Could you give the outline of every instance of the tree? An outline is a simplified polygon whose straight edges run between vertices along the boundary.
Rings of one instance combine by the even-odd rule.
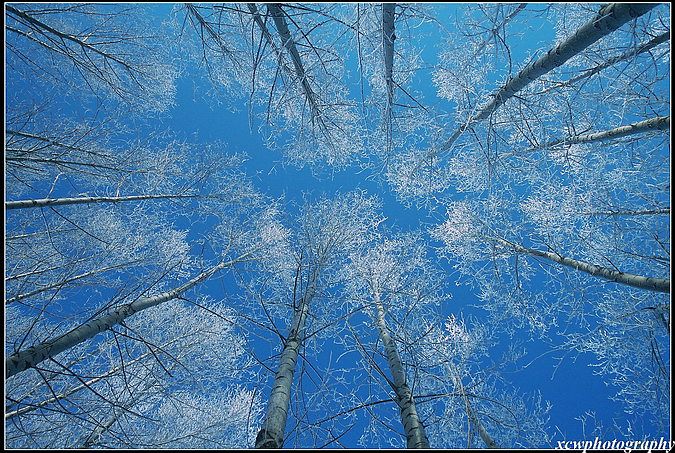
[[[185,7],[186,16],[198,34],[198,49],[212,79],[222,79],[225,68],[214,68],[209,62],[214,54],[231,62],[228,66],[241,69],[241,75],[233,77],[247,90],[249,107],[264,106],[262,117],[266,126],[269,147],[282,149],[289,161],[299,166],[309,165],[317,171],[322,163],[342,169],[363,153],[357,114],[352,103],[347,96],[347,88],[342,82],[344,75],[344,64],[339,47],[340,36],[331,36],[325,23],[332,21],[331,12],[334,6],[315,8],[291,5],[250,3],[245,5],[233,5],[213,6],[208,9],[191,5]],[[313,22],[317,20],[320,26],[316,27]]]
[[[457,183],[462,184],[467,165],[474,165],[476,159],[467,160],[467,148],[487,162],[486,169],[491,178],[499,159],[500,148],[512,148],[521,144],[516,137],[521,137],[529,141],[529,147],[544,141],[537,140],[536,134],[549,132],[553,127],[548,121],[558,124],[572,114],[574,105],[578,105],[578,101],[567,104],[569,112],[560,109],[566,105],[558,100],[531,96],[534,86],[548,83],[540,78],[547,74],[576,62],[583,56],[586,49],[606,48],[604,44],[630,22],[647,14],[655,5],[633,9],[633,5],[619,5],[611,4],[571,32],[544,55],[528,64],[515,75],[505,74],[506,81],[500,88],[489,95],[487,100],[475,99],[471,92],[484,83],[485,74],[480,72],[486,67],[478,64],[480,71],[467,71],[459,82],[455,80],[457,71],[451,68],[459,66],[456,60],[466,57],[461,53],[446,53],[445,58],[450,60],[448,70],[443,69],[436,72],[435,79],[440,95],[459,103],[461,110],[468,117],[456,126],[451,126],[452,134],[441,143],[432,143],[429,152],[415,155],[404,154],[397,159],[390,174],[390,180],[401,197],[420,197],[431,193],[443,191]],[[522,14],[523,9],[515,8],[512,14],[500,13],[505,17],[502,21],[490,19],[491,24],[498,22],[498,26],[488,25],[482,28],[493,31],[489,34],[502,37],[501,28]],[[502,38],[497,56],[503,60],[510,61],[509,47]],[[640,54],[634,43],[629,51],[636,59]],[[478,56],[486,51],[481,46],[484,41],[476,44]],[[458,86],[468,86],[464,91],[452,92]],[[578,125],[578,121],[571,120],[568,124]],[[461,136],[470,138],[458,142]],[[510,170],[514,167],[504,165]]]
[[[401,359],[397,342],[385,318],[392,312],[403,312],[407,314],[396,318],[406,318],[409,312],[421,310],[422,305],[440,302],[430,278],[430,267],[420,240],[411,235],[384,241],[362,255],[353,255],[350,264],[349,279],[354,299],[365,299],[369,303],[372,321],[376,326],[384,349],[384,353],[391,378],[386,380],[396,395],[394,399],[400,410],[401,420],[405,433],[407,448],[429,448],[429,442],[416,408],[411,388],[408,383],[407,372]],[[400,325],[398,319],[395,324]]]
[[[317,310],[312,308],[322,296],[322,292],[335,283],[335,274],[350,252],[356,250],[369,240],[379,222],[375,211],[377,204],[376,200],[361,193],[355,192],[338,197],[334,200],[324,199],[304,207],[300,216],[297,235],[293,252],[294,274],[292,285],[283,289],[291,303],[291,319],[288,330],[288,334],[281,338],[283,346],[271,393],[268,401],[265,419],[256,439],[256,448],[281,448],[284,442],[285,428],[288,416],[292,384],[299,353],[307,339],[307,322],[311,314],[318,316]]]
[[[245,338],[235,326],[235,317],[223,305],[201,299],[198,304],[206,310],[178,301],[169,302],[163,309],[149,309],[145,315],[109,332],[99,344],[88,343],[73,354],[74,350],[59,355],[56,364],[71,362],[65,373],[53,365],[8,379],[7,389],[12,410],[6,413],[9,446],[17,447],[66,448],[89,448],[96,446],[142,448],[178,448],[198,442],[205,447],[222,446],[233,448],[247,446],[255,433],[260,409],[256,391],[243,388],[236,382],[247,373],[250,365],[245,352]],[[48,430],[54,434],[40,441],[36,433]],[[86,381],[78,375],[84,371],[90,378]],[[215,412],[228,415],[214,418]]]
[[[474,4],[470,5],[249,3],[160,5],[7,5],[7,100],[5,136],[5,265],[6,448],[400,448],[542,448],[562,439],[587,438],[589,421],[600,438],[657,438],[669,430],[670,274],[670,6],[653,4]],[[571,389],[584,397],[569,406],[563,389],[541,376],[575,373]],[[284,151],[282,161],[264,154],[267,149]]]
[[[462,320],[451,314],[442,324],[424,326],[426,334],[417,345],[417,351],[424,366],[420,371],[419,391],[429,395],[422,399],[429,425],[430,436],[436,444],[445,448],[471,448],[477,435],[486,448],[527,448],[532,445],[542,445],[550,442],[546,429],[550,405],[542,401],[536,394],[529,396],[519,394],[516,389],[499,382],[503,380],[509,365],[515,364],[521,357],[517,344],[508,349],[500,358],[493,354],[496,329],[482,324],[475,324],[471,328]],[[486,357],[491,357],[492,362],[490,366],[483,365]]]

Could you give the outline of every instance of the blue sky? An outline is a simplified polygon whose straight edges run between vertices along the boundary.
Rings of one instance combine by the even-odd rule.
[[[161,115],[157,125],[170,131],[174,137],[200,143],[222,142],[226,145],[222,152],[245,152],[249,157],[243,169],[260,192],[274,199],[283,198],[289,214],[296,212],[304,197],[316,199],[323,195],[331,196],[355,189],[364,189],[382,200],[382,215],[387,218],[385,225],[395,231],[426,230],[441,223],[445,215],[444,206],[436,206],[436,212],[429,212],[423,207],[405,207],[385,182],[380,183],[356,166],[317,178],[308,167],[300,169],[285,162],[282,153],[267,148],[257,131],[261,119],[255,118],[253,130],[249,128],[248,112],[244,103],[239,101],[233,105],[205,102],[202,98],[209,88],[201,77],[193,77],[200,68],[191,68],[178,80],[175,107]],[[592,410],[607,429],[615,422],[623,428],[631,417],[624,413],[624,405],[610,398],[618,391],[593,372],[594,357],[589,354],[578,354],[565,351],[551,351],[561,340],[556,335],[550,342],[538,339],[530,339],[527,331],[520,330],[512,337],[502,334],[492,357],[493,361],[512,344],[523,344],[528,353],[519,363],[519,367],[530,362],[526,368],[505,375],[504,388],[514,388],[523,393],[541,392],[542,399],[551,403],[549,434],[556,440],[574,440],[584,438],[582,423],[577,418]],[[484,320],[485,314],[476,295],[467,285],[457,286],[453,280],[452,264],[432,253],[433,257],[448,276],[447,286],[453,297],[441,307],[444,314]],[[522,38],[511,43],[512,58],[516,69],[533,56],[541,54],[553,44],[553,28],[544,16],[541,24],[533,26]],[[444,37],[439,29],[427,23],[423,41],[415,44],[424,49],[422,58],[430,66],[435,65]],[[422,71],[416,78],[416,89],[425,101],[453,112],[449,103],[438,98],[428,71]],[[238,290],[229,275],[209,283],[203,289],[216,299],[229,298],[236,299]],[[437,19],[442,23],[451,24],[449,19],[462,7],[454,4],[437,5]],[[169,17],[169,5],[146,5],[148,16],[159,21]],[[666,435],[647,422],[644,426],[634,426],[635,435],[655,437]],[[270,344],[262,342],[250,345],[261,357],[269,353]],[[356,430],[343,438],[346,444],[354,447],[361,434]],[[313,359],[323,367],[332,356],[328,351],[321,351],[322,356]],[[359,72],[354,58],[347,58],[351,75]],[[546,281],[543,277],[539,281],[540,288],[531,288],[546,293]],[[71,102],[68,106],[82,113],[84,105]],[[15,81],[16,86],[30,87],[30,81]],[[493,76],[488,80],[495,88],[500,81]],[[429,239],[432,248],[441,246],[438,242]],[[451,189],[445,196],[450,198],[457,195]],[[268,375],[266,385],[270,386],[273,376]],[[189,234],[198,237],[201,232],[193,230]],[[538,8],[542,5],[531,5],[527,8]]]

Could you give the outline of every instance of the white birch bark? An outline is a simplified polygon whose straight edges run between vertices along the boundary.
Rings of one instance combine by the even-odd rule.
[[[469,397],[467,395],[464,387],[456,369],[453,367],[451,371],[455,386],[459,391],[465,403],[465,408],[470,425],[471,424],[475,427],[487,448],[492,449],[500,448],[495,441],[487,431],[476,415],[470,403]]]
[[[573,85],[575,83],[587,79],[600,72],[620,62],[628,60],[636,56],[648,51],[670,39],[670,32],[668,31],[657,36],[649,41],[608,60],[603,63],[584,71],[583,73],[559,84],[541,91],[539,94],[543,94],[552,90]]]
[[[506,157],[530,153],[543,149],[552,148],[556,146],[560,146],[609,140],[621,138],[627,136],[657,131],[669,130],[670,126],[670,116],[658,116],[649,119],[607,130],[584,134],[576,135],[550,141],[524,150],[505,154],[501,157]]]
[[[583,215],[592,216],[631,216],[654,215],[670,215],[670,208],[660,208],[658,209],[630,210],[620,210],[598,211],[593,211],[583,212]]]
[[[564,257],[556,253],[548,252],[521,246],[499,238],[494,238],[495,241],[512,249],[518,252],[547,259],[562,265],[608,280],[638,288],[659,292],[670,293],[670,279],[647,277],[618,271],[570,258]]]
[[[295,311],[290,330],[284,345],[271,394],[269,398],[265,420],[256,438],[255,448],[281,448],[283,444],[286,423],[290,404],[291,388],[300,348],[302,344],[306,319],[309,312],[309,306],[315,292],[315,283],[312,283],[300,301],[299,308]]]
[[[383,343],[387,360],[393,379],[392,383],[397,396],[397,403],[400,409],[401,419],[406,436],[407,448],[430,448],[428,439],[425,432],[424,427],[419,418],[416,408],[412,393],[407,383],[406,375],[395,343],[389,334],[385,319],[385,311],[381,301],[379,292],[374,292],[374,300],[377,310],[377,322],[380,338]]]
[[[203,198],[209,198],[209,196],[197,195],[179,195],[162,194],[158,195],[142,195],[122,196],[110,197],[106,196],[94,197],[73,197],[61,198],[6,201],[5,206],[6,210],[39,207],[84,204],[105,203],[107,202],[112,203],[158,199],[178,199]]]
[[[653,118],[603,131],[567,137],[562,139],[554,140],[540,146],[530,149],[533,150],[543,148],[548,148],[560,145],[567,145],[607,140],[620,138],[636,134],[659,130],[669,130],[670,124],[670,116],[659,116]]]
[[[493,112],[530,83],[561,65],[588,47],[628,22],[643,15],[658,4],[634,4],[612,3],[602,7],[595,17],[581,27],[571,36],[519,72],[516,76],[511,78],[507,83],[491,95],[491,101],[479,108],[477,112],[462,124],[441,147],[441,151],[449,151],[454,143],[462,133],[475,124],[489,117]]]
[[[141,297],[130,303],[125,304],[62,335],[10,355],[5,361],[6,376],[7,378],[33,367],[38,364],[89,339],[119,323],[138,312],[176,298],[203,281],[211,277],[220,270],[246,258],[251,253],[248,253],[229,261],[224,261],[204,272],[180,286],[169,291],[150,297]]]

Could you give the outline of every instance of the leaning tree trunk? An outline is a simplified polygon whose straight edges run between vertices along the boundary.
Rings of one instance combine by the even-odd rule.
[[[656,131],[669,130],[670,120],[670,116],[658,116],[653,118],[603,131],[577,135],[551,141],[541,145],[529,149],[528,151],[532,151],[544,148],[549,148],[560,145],[568,145],[608,140],[620,138],[632,135]]]
[[[256,438],[255,448],[281,448],[283,444],[286,423],[290,404],[291,388],[300,348],[303,342],[304,328],[309,311],[309,307],[315,292],[315,284],[311,283],[301,300],[292,320],[290,331],[285,341],[271,394],[269,398],[265,420]]]
[[[380,299],[380,295],[377,291],[374,295],[374,300],[377,310],[377,322],[380,338],[383,343],[388,364],[393,377],[392,384],[397,396],[397,403],[400,409],[401,419],[406,434],[407,448],[430,448],[428,440],[423,425],[420,420],[418,415],[412,393],[407,383],[406,375],[395,343],[389,334],[385,319],[385,311]]]
[[[78,197],[62,198],[31,199],[27,200],[6,201],[5,206],[6,210],[28,208],[55,206],[85,204],[104,203],[114,203],[161,199],[181,199],[204,198],[210,198],[210,196],[200,195],[159,194],[157,195],[143,195],[121,196]]]
[[[220,270],[246,258],[250,252],[232,260],[222,262],[178,287],[166,292],[150,297],[141,297],[130,303],[125,304],[62,335],[10,355],[5,362],[7,378],[33,367],[45,360],[54,357],[58,354],[71,348],[122,322],[127,318],[143,310],[177,298],[201,282],[209,278]]]
[[[479,108],[477,112],[462,124],[442,146],[440,151],[448,151],[463,132],[477,123],[489,117],[493,112],[530,83],[561,65],[585,49],[631,20],[644,15],[658,4],[625,4],[613,3],[602,7],[595,17],[578,29],[575,33],[522,70],[497,91],[491,95],[491,101]]]
[[[480,421],[470,403],[469,398],[466,394],[464,387],[458,374],[453,367],[452,375],[455,385],[459,390],[463,399],[465,404],[465,408],[469,422],[475,426],[480,436],[488,449],[495,449],[499,448],[495,440],[491,436]]]
[[[615,282],[646,290],[668,293],[670,292],[670,280],[661,278],[646,277],[614,270],[574,259],[561,256],[560,254],[533,249],[521,246],[499,238],[494,238],[495,241],[512,249],[518,252],[527,254],[531,256],[541,257],[574,269]]]
[[[649,51],[655,47],[669,40],[671,32],[667,31],[642,44],[608,60],[596,66],[585,71],[581,74],[561,83],[541,91],[538,95],[563,87],[567,87],[572,85],[579,81],[587,79],[612,66],[620,62],[628,60],[636,56]]]
[[[319,110],[316,104],[316,97],[310,85],[299,53],[296,45],[292,38],[282,10],[281,6],[277,4],[267,4],[268,13],[271,15],[283,45],[287,50],[291,58],[295,71],[296,78],[300,83],[306,98],[310,106],[313,116],[319,116]]]

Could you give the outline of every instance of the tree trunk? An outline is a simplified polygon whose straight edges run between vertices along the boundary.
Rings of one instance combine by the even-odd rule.
[[[585,134],[568,137],[548,142],[548,143],[530,149],[529,151],[545,148],[550,148],[559,145],[568,145],[601,141],[620,138],[631,135],[654,131],[669,130],[670,116],[660,116],[608,130]]]
[[[299,53],[290,33],[288,26],[284,17],[284,13],[279,4],[271,3],[267,5],[268,13],[271,15],[283,45],[289,53],[295,70],[295,74],[303,89],[306,98],[310,106],[313,115],[317,117],[319,112],[316,104],[315,95],[312,90],[307,79],[305,70]]]
[[[33,367],[45,360],[71,348],[122,322],[127,318],[140,311],[179,297],[185,292],[207,279],[223,268],[230,266],[246,257],[248,253],[233,260],[221,263],[202,273],[175,289],[150,297],[141,297],[130,303],[125,304],[62,335],[15,353],[8,357],[5,362],[7,378]]]
[[[385,316],[385,311],[380,299],[380,294],[375,292],[374,297],[374,301],[377,308],[377,322],[380,338],[383,343],[389,367],[393,377],[392,384],[397,396],[397,403],[399,407],[401,416],[401,420],[405,431],[407,443],[407,448],[430,448],[426,433],[417,413],[415,404],[412,393],[407,383],[406,374],[399,355],[394,341],[389,334],[384,316]]]
[[[109,196],[93,197],[81,197],[45,199],[6,201],[5,206],[6,210],[39,207],[68,205],[102,203],[107,202],[112,203],[158,199],[177,199],[208,198],[208,196],[196,195],[134,195],[132,196],[108,197]]]
[[[303,340],[304,328],[309,311],[309,306],[315,291],[314,284],[312,284],[300,301],[299,307],[294,314],[289,333],[285,341],[274,383],[268,403],[266,417],[262,427],[258,433],[256,439],[255,448],[281,448],[283,445],[285,429],[290,404],[291,388],[300,348]]]
[[[396,38],[394,25],[395,3],[382,3],[382,30],[384,69],[384,75],[387,93],[385,112],[385,126],[386,140],[388,151],[391,151],[392,145],[392,123],[394,96],[393,65],[394,53],[394,41]]]
[[[618,217],[623,216],[631,216],[654,215],[670,215],[670,208],[660,208],[658,209],[628,210],[625,209],[621,210],[597,211],[592,211],[584,212],[583,215],[590,216],[614,216]]]
[[[478,109],[478,111],[456,130],[452,135],[441,147],[441,151],[448,151],[463,132],[478,122],[487,118],[499,107],[530,83],[561,65],[603,37],[609,34],[628,22],[643,15],[658,4],[631,4],[613,3],[602,7],[595,17],[578,29],[575,33],[522,70],[497,91],[491,95],[492,100]]]
[[[608,60],[601,64],[587,70],[583,71],[583,73],[557,85],[543,90],[539,94],[543,94],[552,90],[573,85],[575,83],[581,80],[587,79],[609,67],[620,62],[628,60],[638,55],[651,50],[653,48],[669,40],[671,32],[667,31],[649,41]]]
[[[556,253],[547,252],[524,247],[496,237],[495,241],[512,249],[518,252],[527,254],[532,256],[541,257],[574,269],[615,282],[625,284],[634,287],[659,292],[670,293],[670,279],[646,277],[628,273],[613,270],[574,259],[564,257]]]
[[[394,48],[394,41],[396,38],[394,25],[395,3],[384,3],[382,6],[382,30],[385,80],[387,88],[387,104],[389,110],[393,103],[393,70]]]

